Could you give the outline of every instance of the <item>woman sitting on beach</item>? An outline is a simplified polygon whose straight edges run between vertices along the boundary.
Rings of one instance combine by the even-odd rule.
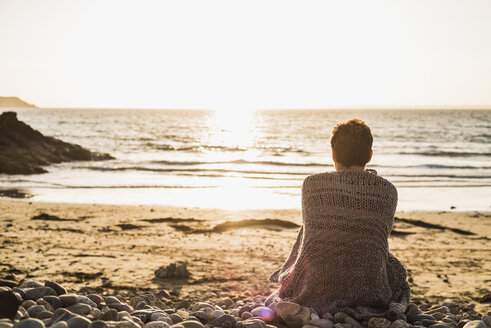
[[[266,299],[266,304],[288,301],[312,308],[320,315],[342,311],[358,319],[362,319],[374,316],[386,316],[392,320],[402,317],[409,303],[410,291],[404,266],[388,251],[388,238],[392,228],[397,202],[397,190],[389,181],[377,175],[374,170],[365,170],[365,166],[372,158],[372,135],[369,127],[361,120],[353,119],[335,126],[332,133],[331,144],[336,171],[311,175],[305,179],[302,189],[302,209],[303,223],[291,252],[283,266],[271,275],[270,280],[282,284]]]

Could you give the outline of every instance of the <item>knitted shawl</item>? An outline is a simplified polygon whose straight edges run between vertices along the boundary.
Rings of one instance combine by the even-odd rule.
[[[374,316],[386,316],[393,320],[401,318],[409,303],[410,289],[406,281],[407,273],[403,265],[388,249],[388,237],[391,232],[397,203],[397,190],[389,181],[377,175],[373,169],[365,171],[348,169],[347,170],[317,174],[305,178],[302,189],[302,209],[303,223],[291,252],[283,266],[272,274],[268,280],[280,283],[280,287],[266,299],[266,304],[288,301],[312,308],[320,315],[342,311],[358,319],[363,319]]]

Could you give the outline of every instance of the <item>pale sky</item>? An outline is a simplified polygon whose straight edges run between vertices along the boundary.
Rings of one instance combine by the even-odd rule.
[[[178,0],[174,1],[28,0],[0,0],[0,96],[16,96],[42,107],[95,107],[239,109],[371,107],[414,107],[491,105],[491,0],[478,0],[296,1],[232,1]]]

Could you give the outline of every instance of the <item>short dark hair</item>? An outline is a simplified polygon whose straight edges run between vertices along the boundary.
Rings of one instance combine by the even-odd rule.
[[[332,130],[331,143],[331,147],[336,156],[336,161],[348,168],[354,165],[365,166],[370,159],[373,139],[370,128],[360,119],[353,118],[345,122],[338,123]]]

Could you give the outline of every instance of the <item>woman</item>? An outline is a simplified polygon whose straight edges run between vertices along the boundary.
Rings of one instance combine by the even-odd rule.
[[[388,250],[388,237],[391,232],[397,203],[397,190],[389,181],[377,175],[374,170],[365,170],[365,166],[371,159],[373,138],[369,127],[361,120],[354,119],[337,124],[333,129],[331,141],[332,155],[337,171],[312,175],[305,179],[302,189],[302,209],[303,223],[291,252],[283,266],[271,275],[270,281],[279,282],[281,286],[267,298],[266,304],[289,301],[315,309],[320,316],[326,313],[346,312],[359,320],[374,316],[386,316],[392,320],[402,317],[409,303],[410,289],[406,280],[407,274],[405,268]]]

